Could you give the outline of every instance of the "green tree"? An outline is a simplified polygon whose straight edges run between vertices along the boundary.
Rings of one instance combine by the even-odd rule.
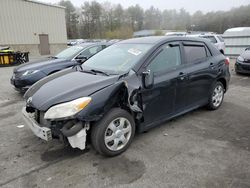
[[[65,7],[65,14],[66,24],[67,32],[67,36],[69,39],[73,39],[78,38],[78,33],[77,24],[79,23],[78,19],[79,17],[75,10],[76,10],[74,6],[71,2],[72,1],[66,0],[61,0],[58,4],[61,6]]]
[[[144,12],[142,8],[137,4],[135,6],[131,6],[126,10],[130,26],[132,27],[133,31],[140,30],[141,30],[143,26]]]

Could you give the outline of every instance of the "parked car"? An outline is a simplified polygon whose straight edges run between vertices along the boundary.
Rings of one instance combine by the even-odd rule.
[[[247,48],[246,48],[244,52],[237,58],[235,65],[235,72],[238,73],[250,73],[250,47],[249,47]]]
[[[46,59],[38,62],[31,63],[27,63],[19,66],[14,69],[13,74],[11,78],[11,84],[19,91],[25,91],[32,85],[36,82],[45,77],[66,68],[74,66],[80,63],[81,64],[89,58],[108,46],[111,45],[108,43],[85,43],[80,45],[71,47],[64,50],[55,56]]]
[[[119,42],[123,40],[121,39],[112,39],[108,41],[108,42],[113,44]]]
[[[54,138],[65,138],[73,148],[85,149],[86,135],[90,135],[92,146],[100,153],[107,156],[115,156],[125,151],[131,143],[136,131],[142,132],[160,124],[165,121],[205,105],[212,110],[218,109],[222,103],[224,94],[227,90],[230,77],[228,60],[209,41],[198,38],[156,36],[152,37],[138,38],[121,41],[107,48],[86,61],[83,65],[54,74],[33,85],[25,94],[26,106],[23,110],[25,120],[35,135],[45,140],[50,140]]]
[[[225,48],[226,48],[224,39],[221,37],[222,36],[217,34],[211,33],[203,33],[199,34],[194,34],[188,35],[194,37],[199,37],[207,39],[217,47],[222,54],[226,53],[225,52]]]
[[[67,45],[70,46],[80,45],[86,42],[86,40],[82,39],[72,39],[67,41]]]
[[[185,36],[189,33],[185,32],[168,32],[164,35],[167,36]]]

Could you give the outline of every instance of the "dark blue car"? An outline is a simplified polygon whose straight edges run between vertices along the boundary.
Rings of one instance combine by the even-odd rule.
[[[111,44],[107,43],[83,43],[83,44],[71,47],[64,50],[55,56],[50,57],[38,62],[28,63],[19,66],[14,69],[13,74],[11,78],[11,83],[15,88],[16,90],[21,91],[25,91],[32,85],[36,82],[45,77],[66,68],[75,66],[76,65],[81,64],[92,56],[99,52]]]

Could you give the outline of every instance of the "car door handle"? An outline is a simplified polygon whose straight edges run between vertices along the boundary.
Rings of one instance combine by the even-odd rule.
[[[181,72],[180,71],[178,78],[180,80],[185,80],[185,79],[187,76],[185,73]]]
[[[214,63],[211,62],[209,66],[210,66],[211,69],[214,69],[215,67]]]

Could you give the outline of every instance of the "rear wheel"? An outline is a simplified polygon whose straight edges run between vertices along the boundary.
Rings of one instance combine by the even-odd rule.
[[[213,88],[210,95],[209,102],[207,107],[209,108],[207,109],[214,110],[218,109],[221,105],[223,101],[224,97],[224,87],[222,83],[220,82],[216,82],[216,83]]]
[[[101,154],[105,155],[106,156],[115,156],[120,154],[126,150],[129,146],[132,141],[133,138],[135,133],[135,124],[132,116],[126,111],[122,109],[118,108],[115,108],[110,111],[98,122],[94,125],[91,131],[91,139],[93,147]]]

